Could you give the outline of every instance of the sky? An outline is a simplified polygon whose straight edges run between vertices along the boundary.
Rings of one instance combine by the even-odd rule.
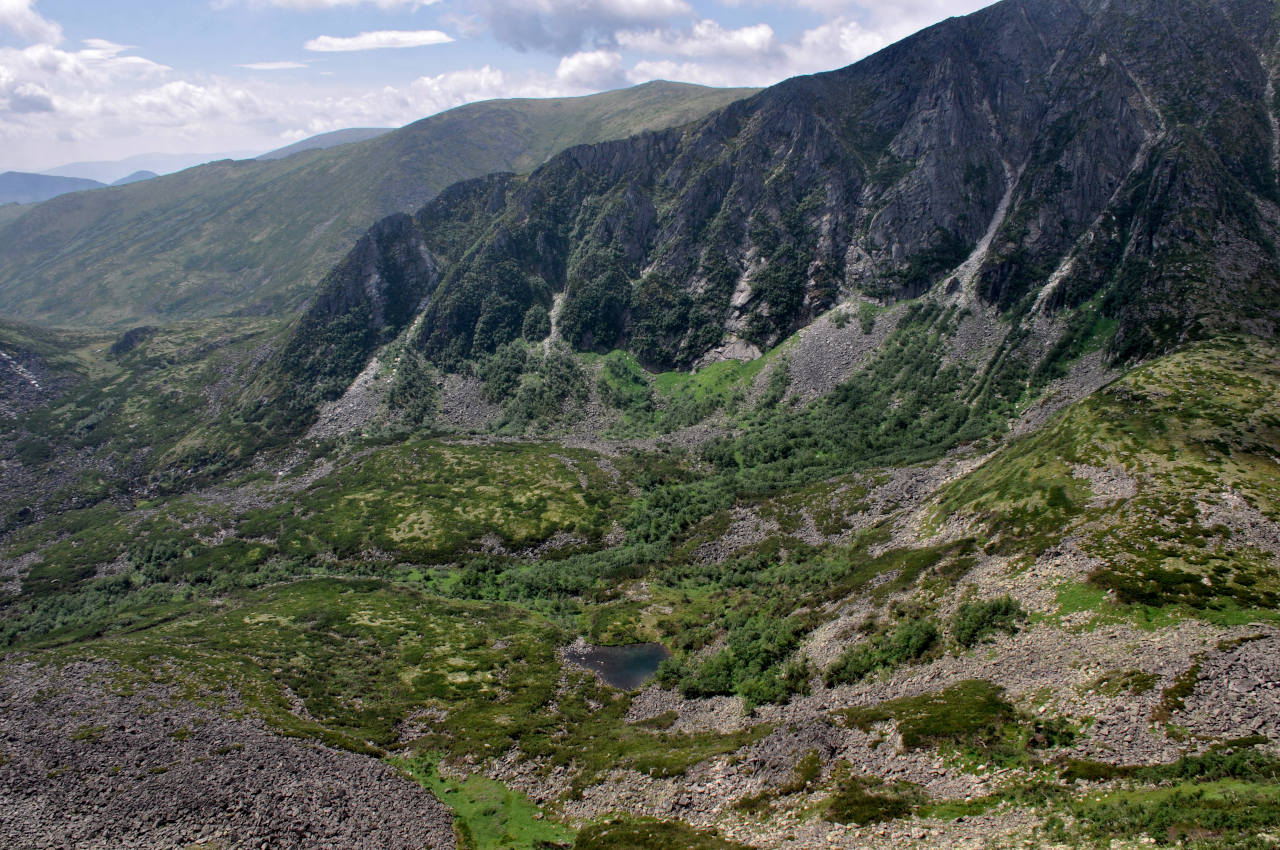
[[[974,11],[991,0],[0,0],[0,170],[36,171],[75,161],[114,160],[144,153],[264,152],[319,133],[351,127],[396,127],[468,102],[493,98],[576,96],[662,79],[721,86],[766,86],[791,76],[842,67],[941,19]]]

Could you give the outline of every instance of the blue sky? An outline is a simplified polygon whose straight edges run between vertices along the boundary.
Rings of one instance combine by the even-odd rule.
[[[146,152],[264,151],[314,134],[354,126],[397,126],[463,103],[489,98],[580,95],[662,78],[714,85],[767,85],[790,76],[841,67],[942,18],[979,9],[984,0],[467,0],[0,0],[0,169],[37,170],[76,160],[115,159]]]

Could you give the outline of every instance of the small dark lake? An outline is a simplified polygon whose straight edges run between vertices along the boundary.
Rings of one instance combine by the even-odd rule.
[[[662,661],[670,656],[670,652],[660,644],[646,643],[618,646],[597,646],[578,644],[568,647],[564,652],[566,660],[596,673],[607,685],[624,690],[630,690],[640,687],[654,675]]]

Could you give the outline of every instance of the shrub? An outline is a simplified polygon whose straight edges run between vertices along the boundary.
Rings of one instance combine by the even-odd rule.
[[[876,788],[876,780],[860,777],[853,777],[842,781],[830,799],[824,817],[831,822],[865,825],[897,819],[910,813],[913,805],[908,797],[878,789],[874,792],[869,789]]]
[[[492,402],[500,402],[510,397],[518,386],[528,360],[525,346],[517,342],[511,342],[498,348],[494,353],[480,360],[476,370],[478,376],[484,384],[483,394],[486,399]]]
[[[569,272],[564,304],[560,314],[560,333],[572,346],[580,350],[608,351],[620,343],[625,329],[627,313],[631,303],[631,284],[621,267],[622,259],[616,252],[598,251],[579,260]]]
[[[522,337],[529,342],[539,342],[547,338],[551,332],[551,324],[549,315],[545,307],[539,304],[534,304],[525,314],[522,325]]]
[[[387,406],[405,423],[415,427],[428,423],[436,410],[437,392],[434,374],[422,355],[414,349],[407,349],[401,355],[387,395]]]
[[[616,350],[605,356],[597,386],[602,402],[622,412],[640,415],[653,412],[654,406],[653,392],[643,371],[635,360],[623,352]]]
[[[518,388],[505,406],[498,426],[505,431],[522,431],[531,425],[546,426],[572,418],[587,398],[587,376],[576,358],[562,348],[553,348],[546,356],[528,363]]]
[[[1007,595],[996,599],[982,602],[966,603],[961,605],[953,621],[952,631],[957,643],[965,647],[973,647],[999,630],[1013,635],[1018,629],[1018,624],[1026,620],[1027,614],[1020,604]]]
[[[877,635],[867,642],[850,647],[825,674],[828,685],[849,684],[858,682],[876,670],[889,669],[919,660],[938,642],[939,632],[933,621],[926,619],[915,619],[899,624],[891,633]]]
[[[705,696],[738,694],[745,699],[749,707],[759,704],[781,702],[807,687],[808,668],[801,664],[791,664],[780,670],[777,665],[797,648],[802,630],[800,623],[792,618],[781,619],[767,614],[757,614],[746,618],[744,622],[731,624],[726,648],[692,670],[687,670],[680,679],[680,687],[685,696],[692,698]]]

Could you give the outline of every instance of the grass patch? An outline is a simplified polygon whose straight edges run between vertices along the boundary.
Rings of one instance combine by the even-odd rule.
[[[586,453],[540,444],[507,444],[475,446],[429,442],[410,442],[379,450],[325,477],[308,490],[301,503],[312,519],[300,523],[288,516],[281,519],[341,558],[372,549],[394,552],[405,558],[430,562],[449,559],[486,534],[495,535],[512,547],[528,546],[565,530],[599,538],[610,526],[612,483]]]
[[[841,713],[849,725],[868,731],[874,723],[895,720],[905,749],[919,749],[946,744],[988,746],[998,739],[1005,724],[1017,717],[1013,706],[1004,699],[1002,689],[984,680],[969,680],[935,693],[888,701],[875,706],[849,709]]]
[[[474,774],[460,780],[442,776],[428,755],[409,759],[392,759],[393,763],[434,794],[454,811],[457,823],[456,830],[471,850],[543,850],[555,847],[571,847],[574,837],[573,831],[554,821],[547,820],[541,810],[527,796],[496,781]]]
[[[1127,791],[1108,795],[1100,800],[1087,799],[1070,803],[1066,808],[1075,819],[1075,830],[1086,838],[1102,842],[1115,838],[1131,839],[1144,834],[1160,845],[1185,844],[1200,847],[1248,847],[1257,834],[1280,826],[1280,787],[1234,782],[1210,782],[1164,788]]]
[[[1151,718],[1154,722],[1167,724],[1171,721],[1173,714],[1185,708],[1185,700],[1194,692],[1195,686],[1198,681],[1201,668],[1201,663],[1197,662],[1176,677],[1171,685],[1162,690],[1160,703],[1152,710]]]
[[[724,839],[714,832],[695,829],[682,823],[642,819],[620,818],[586,826],[579,833],[572,850],[749,850],[748,846]]]
[[[1160,678],[1157,674],[1145,672],[1140,670],[1116,670],[1105,673],[1087,685],[1085,689],[1105,696],[1114,698],[1119,696],[1123,693],[1134,695],[1145,693],[1153,689]]]

